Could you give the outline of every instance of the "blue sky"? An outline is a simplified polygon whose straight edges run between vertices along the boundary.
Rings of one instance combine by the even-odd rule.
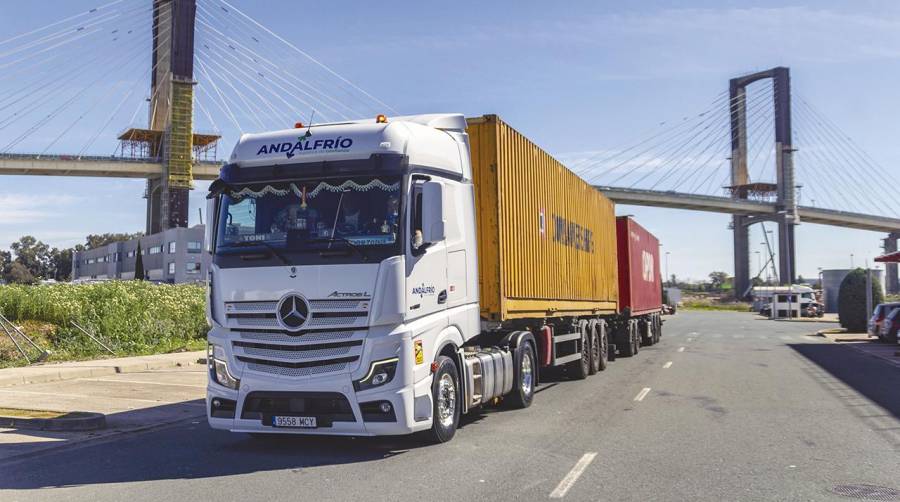
[[[891,1],[813,2],[648,1],[644,2],[571,1],[563,3],[533,2],[330,2],[320,7],[280,0],[261,2],[234,0],[232,4],[403,114],[451,111],[474,115],[496,113],[552,153],[566,160],[621,146],[659,123],[701,111],[726,88],[730,77],[779,65],[791,66],[793,89],[835,122],[864,150],[894,174],[900,150],[895,122],[900,113],[896,92],[900,85],[900,4]],[[56,246],[72,246],[89,233],[138,231],[144,228],[143,182],[135,180],[19,177],[1,177],[0,182],[0,248],[27,233]],[[132,122],[140,126],[146,115],[140,104],[148,86],[142,78],[149,67],[149,54],[135,38],[135,57],[120,64],[113,57],[126,49],[113,44],[93,46],[71,58],[98,61],[59,76],[107,81],[105,72],[119,70],[109,93],[97,86],[79,99],[92,112],[81,119],[76,106],[59,117],[61,127],[75,121],[71,131],[54,143],[49,153],[79,151],[103,126],[122,92],[134,84],[138,90],[88,151],[108,155],[115,149],[114,133]],[[700,279],[713,270],[732,271],[731,236],[726,215],[622,206],[618,212],[633,215],[660,238],[669,255],[669,273]],[[804,224],[797,229],[799,272],[814,277],[817,268],[847,267],[853,253],[856,265],[879,254],[880,234]],[[0,41],[99,5],[102,1],[47,0],[40,2],[5,2],[0,19]],[[232,146],[238,132],[200,91],[213,120],[195,110],[198,129],[218,128],[224,136],[220,157]],[[48,126],[11,150],[15,152],[42,150],[58,136]],[[198,183],[192,198],[192,224],[196,220],[206,184]],[[379,106],[356,95],[353,109],[376,114]],[[321,85],[341,85],[312,67],[309,76]],[[1,129],[0,148],[26,127]],[[271,61],[275,66],[295,64],[288,50]],[[14,89],[14,79],[0,80],[0,97]],[[254,131],[253,119],[239,116],[241,126]],[[762,235],[755,228],[751,241],[756,251]],[[141,27],[141,17],[125,25]],[[16,44],[0,45],[0,54]]]

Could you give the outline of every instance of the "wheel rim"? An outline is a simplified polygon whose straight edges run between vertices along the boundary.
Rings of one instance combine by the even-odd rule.
[[[445,427],[451,427],[455,419],[456,395],[455,383],[451,375],[446,373],[441,376],[439,381],[437,402],[438,406],[438,417],[441,424]]]
[[[522,393],[526,396],[531,395],[533,386],[533,372],[531,351],[526,348],[522,358],[521,373],[522,376],[521,381],[521,387]]]

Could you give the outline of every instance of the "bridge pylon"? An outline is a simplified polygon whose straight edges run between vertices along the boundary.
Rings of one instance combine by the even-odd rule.
[[[153,0],[153,35],[151,89],[148,123],[150,132],[159,133],[160,141],[156,141],[150,154],[163,162],[163,172],[161,177],[148,179],[146,195],[147,201],[147,233],[156,233],[173,227],[186,227],[188,223],[188,193],[192,186],[193,112],[193,87],[195,83],[193,76],[194,36],[196,9],[196,0]]]
[[[793,284],[796,273],[794,226],[799,223],[795,187],[791,125],[791,105],[789,68],[778,67],[768,70],[731,79],[729,85],[732,154],[731,161],[731,197],[738,199],[747,199],[750,192],[771,189],[775,192],[777,213],[774,217],[770,216],[749,214],[737,214],[733,216],[735,278],[734,287],[736,296],[743,298],[748,294],[751,287],[750,270],[749,225],[763,221],[774,220],[778,226],[779,260],[779,282],[784,285]],[[762,79],[772,79],[774,86],[774,104],[776,171],[776,184],[750,183],[748,171],[747,118],[746,87]]]

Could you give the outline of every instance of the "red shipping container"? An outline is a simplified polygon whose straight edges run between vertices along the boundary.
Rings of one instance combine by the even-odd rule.
[[[619,306],[620,311],[630,310],[631,316],[655,312],[661,309],[662,297],[660,269],[659,242],[657,238],[629,217],[620,215],[616,220],[618,262]]]

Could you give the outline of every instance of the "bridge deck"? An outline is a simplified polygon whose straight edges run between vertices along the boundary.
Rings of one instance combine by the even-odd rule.
[[[688,194],[677,192],[619,188],[606,186],[596,186],[596,188],[617,204],[670,208],[746,215],[773,216],[778,212],[774,203],[735,199],[724,197]],[[798,211],[800,222],[837,226],[890,233],[900,231],[900,219],[805,206],[799,206]]]
[[[26,155],[5,154],[0,156],[0,175],[33,175],[135,178],[149,178],[162,176],[162,163],[151,160],[135,160],[112,157],[102,157],[51,155]],[[194,163],[193,176],[195,180],[213,180],[218,176],[221,163],[204,161]]]

